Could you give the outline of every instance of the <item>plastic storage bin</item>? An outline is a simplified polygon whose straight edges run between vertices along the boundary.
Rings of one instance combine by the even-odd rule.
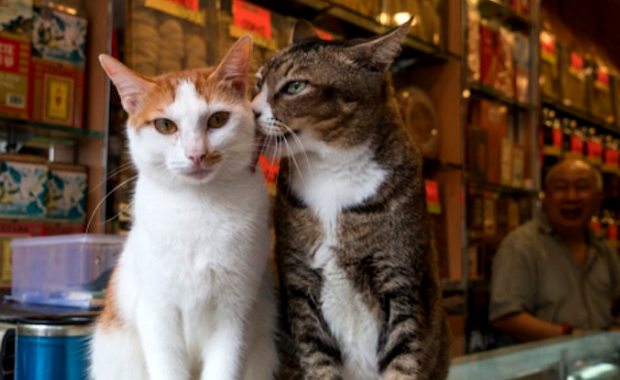
[[[80,235],[71,235],[17,239],[12,242],[13,256],[12,298],[19,302],[85,308],[92,308],[102,305],[104,292],[112,270],[122,250],[125,238],[112,235]]]

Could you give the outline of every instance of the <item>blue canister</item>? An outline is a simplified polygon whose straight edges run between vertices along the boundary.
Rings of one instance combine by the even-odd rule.
[[[17,322],[15,380],[86,380],[88,364],[88,342],[91,331],[92,318],[86,317],[65,317],[67,318],[23,319]]]

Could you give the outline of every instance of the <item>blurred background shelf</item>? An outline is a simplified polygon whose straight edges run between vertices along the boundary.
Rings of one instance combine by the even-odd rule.
[[[494,192],[500,195],[511,195],[532,196],[536,197],[540,195],[541,189],[532,189],[520,188],[493,183],[488,182],[480,180],[474,177],[467,176],[467,182],[469,186],[474,188],[478,190],[486,190]]]
[[[600,119],[588,114],[588,113],[563,104],[562,102],[543,96],[542,101],[543,105],[552,108],[556,111],[558,117],[567,117],[575,119],[581,123],[584,123],[594,127],[600,129],[600,132],[604,132],[613,134],[617,137],[620,137],[620,127],[614,124],[613,121],[608,121]]]
[[[469,90],[471,93],[469,97],[472,99],[483,99],[494,100],[499,102],[505,105],[525,111],[533,109],[532,105],[520,102],[519,101],[504,94],[498,90],[494,88],[487,85],[476,82],[470,82],[468,86]]]
[[[478,0],[478,9],[483,17],[495,19],[512,29],[526,32],[530,30],[532,26],[531,20],[525,16],[508,7],[505,3],[498,0]]]
[[[73,145],[81,142],[102,139],[105,137],[105,133],[91,130],[74,128],[38,122],[0,117],[0,137],[9,144],[20,144],[28,141],[45,144],[55,143],[67,145]]]

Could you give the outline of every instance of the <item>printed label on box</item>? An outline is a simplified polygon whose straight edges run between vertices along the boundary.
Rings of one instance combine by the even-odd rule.
[[[169,14],[194,23],[203,26],[206,24],[206,14],[204,10],[201,11],[198,6],[199,4],[197,0],[146,0],[143,6],[150,8]]]
[[[86,56],[85,49],[86,44],[87,22],[84,18],[69,15],[52,9],[34,7],[32,39],[32,52],[33,56],[57,61],[81,67],[85,67]]]
[[[86,173],[77,172],[59,171],[51,169],[47,186],[48,190],[47,203],[47,218],[68,220],[69,221],[84,221],[85,217],[86,207],[87,185],[88,177]]]
[[[570,63],[569,72],[576,77],[581,80],[585,79],[584,74],[584,61],[582,56],[577,53],[573,51],[573,52],[570,53]]]
[[[540,35],[541,51],[541,59],[553,65],[557,64],[556,49],[555,36],[543,30]]]
[[[232,10],[233,16],[233,21],[234,25],[242,29],[258,35],[260,35],[268,39],[272,39],[271,13],[265,9],[244,1],[238,0],[233,0]]]
[[[439,187],[438,182],[430,179],[425,179],[426,201],[427,209],[430,214],[441,214],[442,210],[439,194]]]
[[[0,165],[0,215],[18,217],[39,218],[45,216],[45,201],[48,173],[46,165],[29,164],[6,161],[2,161]]]
[[[28,118],[28,94],[30,58],[30,47],[29,43],[0,36],[0,115],[12,118]]]
[[[610,87],[609,82],[609,72],[607,68],[603,66],[599,66],[596,72],[596,79],[595,86],[600,90],[605,91],[609,91]]]
[[[59,122],[65,124],[71,122],[71,110],[74,96],[73,95],[74,84],[72,80],[66,78],[51,76],[47,76],[45,83],[46,92],[45,101],[45,120]]]
[[[33,0],[0,0],[0,33],[13,35],[22,39],[27,39],[29,42],[30,34],[30,23],[32,22],[33,10]]]

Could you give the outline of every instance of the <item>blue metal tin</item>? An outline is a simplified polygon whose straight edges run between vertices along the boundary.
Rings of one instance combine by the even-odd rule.
[[[16,357],[15,380],[87,380],[88,341],[91,331],[92,318],[79,318],[45,319],[31,319],[19,321],[17,327]]]

